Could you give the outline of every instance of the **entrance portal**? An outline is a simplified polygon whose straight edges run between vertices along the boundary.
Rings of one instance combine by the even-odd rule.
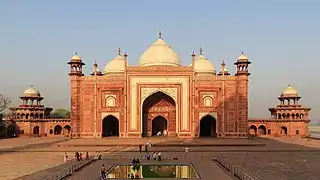
[[[210,115],[207,115],[203,117],[200,121],[200,137],[216,137],[216,119]]]
[[[162,116],[159,116],[155,117],[152,121],[152,136],[158,135],[156,134],[159,132],[161,132],[162,135],[166,130],[167,132],[167,120]]]
[[[108,116],[103,119],[102,126],[102,137],[113,136],[119,136],[119,122],[117,118],[111,115]]]
[[[171,135],[175,135],[176,133],[176,105],[174,99],[166,94],[159,91],[151,95],[144,100],[142,107],[142,135],[143,137],[150,136],[156,134],[158,130],[159,131],[167,130],[167,134],[170,136]]]

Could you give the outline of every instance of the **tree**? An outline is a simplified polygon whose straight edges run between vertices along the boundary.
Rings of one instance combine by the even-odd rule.
[[[55,118],[70,118],[70,111],[66,109],[57,109],[55,110],[51,113],[50,117]]]
[[[0,113],[1,115],[6,108],[7,110],[8,105],[12,102],[10,100],[1,94],[0,95]]]

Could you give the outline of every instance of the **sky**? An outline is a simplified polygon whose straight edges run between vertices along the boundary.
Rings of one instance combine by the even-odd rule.
[[[320,20],[320,1],[314,0],[301,1],[297,0],[270,0],[266,1],[248,0],[241,1],[233,0],[220,1],[216,0],[163,0],[159,1],[141,0],[119,0],[115,1],[97,0],[90,1],[62,0],[49,1],[39,0],[1,0],[0,5],[0,93],[12,99],[12,105],[17,105],[21,102],[18,97],[31,85],[39,89],[44,97],[44,104],[56,108],[69,108],[70,104],[68,72],[69,68],[67,64],[74,52],[78,52],[86,64],[83,71],[88,75],[92,70],[92,64],[96,61],[101,69],[117,55],[117,47],[128,53],[128,60],[130,65],[137,65],[141,54],[157,39],[158,30],[162,31],[164,40],[180,55],[182,64],[187,65],[191,63],[190,53],[194,50],[199,54],[199,48],[203,47],[204,53],[215,65],[218,72],[222,59],[226,62],[229,71],[235,72],[234,62],[242,50],[249,58],[252,63],[250,67],[249,100],[249,117],[269,117],[268,107],[275,107],[278,103],[277,97],[289,84],[296,89],[302,97],[301,104],[312,108],[310,118],[316,121],[320,120],[320,108],[319,97],[320,87],[319,80]]]

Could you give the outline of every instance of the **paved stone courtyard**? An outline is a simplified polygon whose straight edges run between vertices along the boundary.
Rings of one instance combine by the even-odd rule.
[[[65,139],[59,138],[20,138],[0,140],[0,150],[19,147],[15,152],[1,152],[0,157],[1,161],[0,166],[0,179],[7,180],[33,173],[40,171],[45,174],[43,170],[50,167],[55,167],[47,171],[47,175],[68,165],[63,162],[64,151],[68,153],[72,159],[75,151],[86,153],[87,151],[91,154],[100,151],[104,153],[103,160],[94,162],[72,176],[68,179],[99,179],[99,169],[102,163],[110,167],[116,163],[124,163],[129,162],[134,157],[139,157],[143,160],[146,153],[138,153],[138,145],[151,141],[155,146],[149,149],[149,151],[162,151],[166,162],[172,161],[172,157],[179,157],[179,160],[173,162],[193,162],[202,179],[214,180],[211,174],[220,175],[221,178],[215,177],[222,180],[227,177],[223,177],[226,171],[210,160],[215,156],[220,156],[241,167],[244,171],[253,176],[257,180],[265,179],[280,180],[315,180],[320,179],[320,172],[318,167],[320,167],[320,140],[310,140],[299,138],[282,137],[269,139],[259,138],[251,140],[242,140],[230,139],[226,140],[216,139],[209,139],[183,140],[167,138],[137,139],[126,140],[114,138],[102,139],[87,139],[62,141]],[[189,149],[188,153],[183,152],[187,145]],[[232,144],[243,144],[243,146],[232,146]]]

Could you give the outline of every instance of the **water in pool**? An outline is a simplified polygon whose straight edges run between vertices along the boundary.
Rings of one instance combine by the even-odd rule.
[[[134,166],[130,165],[116,165],[107,175],[108,178],[133,178],[131,177],[140,178],[196,178],[198,177],[195,171],[193,166],[189,165],[138,165]]]

